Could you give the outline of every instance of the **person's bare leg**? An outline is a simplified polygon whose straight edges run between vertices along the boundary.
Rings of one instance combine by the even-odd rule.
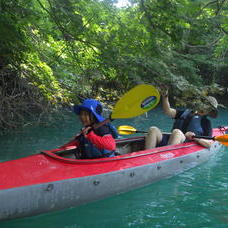
[[[174,129],[172,132],[168,141],[168,145],[172,145],[179,144],[184,142],[186,138],[182,131],[178,129]]]
[[[150,128],[147,135],[145,139],[145,149],[150,149],[155,148],[157,144],[161,142],[162,138],[162,134],[160,130],[156,127],[150,127]]]

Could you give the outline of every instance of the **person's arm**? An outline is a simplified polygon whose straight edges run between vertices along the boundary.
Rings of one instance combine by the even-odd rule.
[[[171,108],[170,105],[168,97],[168,90],[165,91],[161,93],[162,97],[162,103],[163,111],[164,111],[166,115],[170,116],[171,118],[175,118],[175,117],[177,113],[176,109]]]
[[[193,140],[204,147],[208,148],[211,147],[211,146],[214,142],[212,140],[208,140],[196,138],[193,139]]]
[[[202,146],[208,148],[213,144],[213,140],[209,140],[192,137],[195,136],[195,133],[191,132],[187,132],[185,133],[186,139],[195,141],[196,142]]]
[[[95,131],[90,131],[85,137],[93,144],[98,148],[100,149],[104,149],[112,151],[116,150],[116,144],[114,139],[111,134],[109,134],[102,136],[98,136],[98,135],[93,132]]]

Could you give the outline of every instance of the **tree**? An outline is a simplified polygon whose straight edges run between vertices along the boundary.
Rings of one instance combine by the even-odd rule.
[[[209,94],[215,94],[222,91],[222,87],[227,87],[228,82],[225,76],[227,72],[227,49],[228,45],[227,36],[228,27],[227,18],[227,1],[223,0],[206,1],[180,0],[131,0],[131,6],[123,8],[116,8],[114,0],[82,0],[78,1],[68,0],[0,0],[0,95],[1,101],[0,120],[0,128],[14,127],[26,123],[28,118],[38,117],[57,109],[62,106],[77,102],[83,97],[94,97],[111,102],[128,89],[137,83],[151,83],[157,86],[166,85],[172,87],[173,95],[177,97],[176,101],[180,105],[186,104],[186,100],[197,98]]]

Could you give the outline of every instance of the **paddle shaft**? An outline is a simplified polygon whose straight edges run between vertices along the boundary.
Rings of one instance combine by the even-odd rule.
[[[221,143],[226,146],[228,146],[228,134],[223,134],[223,135],[211,137],[212,136],[199,136],[195,135],[191,137],[191,139],[194,138],[209,140],[217,141]],[[126,135],[137,133],[148,133],[145,131],[139,131],[133,127],[131,126],[125,125],[123,126],[119,126],[118,128],[119,134]],[[162,134],[172,134],[170,133],[162,132],[164,133]]]
[[[199,136],[195,135],[195,136],[192,137],[194,138],[205,139],[210,140],[214,140],[215,142],[216,138],[215,137],[207,136]]]
[[[132,133],[149,133],[146,131],[136,130],[136,129],[130,126],[129,127],[128,125],[129,129],[121,129],[121,131]],[[200,139],[201,137],[201,139],[214,140],[215,142],[216,138],[215,137],[207,136],[199,136],[195,135],[195,136],[192,137],[194,138],[198,138]],[[163,132],[163,134],[169,134],[171,133]]]
[[[149,132],[145,131],[136,130],[135,133],[147,133]]]
[[[199,136],[195,135],[195,136],[192,137],[195,138],[200,138],[198,139],[202,138],[200,139],[214,140],[215,142],[216,138],[215,137],[205,136]],[[146,131],[140,131],[136,130],[135,133],[149,133]],[[163,134],[169,134],[171,133],[163,132]]]
[[[93,124],[92,127],[94,129],[96,129],[114,120],[110,118],[105,119],[104,121],[97,123]]]

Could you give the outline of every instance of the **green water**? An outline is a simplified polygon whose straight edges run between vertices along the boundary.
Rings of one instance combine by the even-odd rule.
[[[67,228],[73,228],[132,227],[136,228],[141,227],[203,227],[228,227],[228,148],[216,154],[215,154],[211,160],[197,167],[171,178],[162,180],[151,185],[106,199],[78,207],[36,216],[8,221],[0,222],[0,228],[16,228],[20,227],[25,228],[29,227],[36,228],[44,227]],[[56,123],[53,127],[29,127],[20,132],[11,133],[0,138],[0,161],[4,161],[14,159],[36,153],[43,149],[51,149],[68,141],[70,137],[79,131],[80,125],[74,115],[69,114],[68,118],[64,121]],[[168,131],[172,121],[164,116],[159,108],[150,112],[148,116],[144,115],[134,119],[124,120],[116,120],[112,123],[116,126],[126,124],[131,125],[140,130],[145,130],[151,125],[156,125],[161,127],[164,131]],[[213,121],[213,126],[224,125],[228,125],[228,111],[221,111],[219,118]]]

